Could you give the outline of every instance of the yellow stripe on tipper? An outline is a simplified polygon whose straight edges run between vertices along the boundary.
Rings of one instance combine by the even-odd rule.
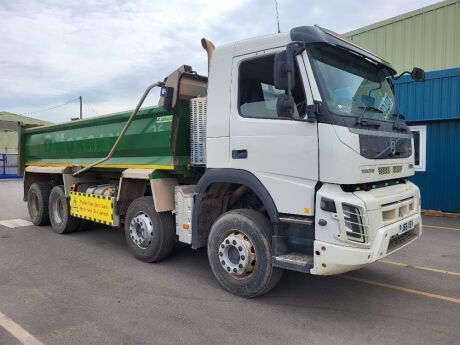
[[[108,225],[115,226],[115,221],[113,205],[114,205],[114,197],[103,196],[76,192],[70,192],[70,213],[72,216]]]

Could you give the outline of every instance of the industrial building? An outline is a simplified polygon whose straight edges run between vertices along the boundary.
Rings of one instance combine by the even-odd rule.
[[[18,137],[17,124],[20,122],[25,125],[32,126],[37,126],[51,124],[48,122],[7,112],[0,112],[0,179],[17,177],[18,145],[19,142]]]
[[[396,96],[399,102],[399,110],[403,114],[414,135],[415,143],[415,161],[416,173],[412,180],[420,187],[422,196],[422,208],[453,212],[460,212],[460,0],[447,0],[343,34],[358,44],[364,46],[382,56],[392,64],[398,72],[411,71],[414,66],[422,68],[426,71],[426,82],[416,84],[408,75],[394,82]]]

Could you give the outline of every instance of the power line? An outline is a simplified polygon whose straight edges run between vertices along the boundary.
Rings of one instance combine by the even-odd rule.
[[[89,110],[92,110],[96,115],[100,115],[99,114],[96,110],[93,109],[95,108],[91,107],[83,98],[83,101],[86,105],[87,106],[91,109]]]
[[[32,111],[21,113],[21,115],[29,115],[44,112],[48,111],[64,106],[77,100],[79,100],[79,97],[77,97],[75,98],[70,100],[64,103],[51,107],[34,111]]]

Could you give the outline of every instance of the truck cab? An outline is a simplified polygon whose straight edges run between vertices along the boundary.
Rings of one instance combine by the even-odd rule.
[[[396,72],[385,60],[327,30],[315,26],[296,28],[287,33],[246,40],[217,48],[212,53],[209,78],[206,136],[206,166],[213,177],[219,173],[224,181],[226,175],[251,175],[257,179],[270,197],[276,214],[270,216],[275,225],[273,239],[273,265],[321,275],[336,274],[356,269],[384,257],[415,240],[422,234],[419,188],[407,179],[414,173],[412,136],[398,111],[390,79]],[[287,90],[278,88],[275,74],[277,54],[286,53],[286,47],[295,42],[299,47],[293,57],[294,63],[292,96],[295,106],[292,117],[277,113],[277,100],[287,94]],[[206,172],[201,181],[206,180]]]

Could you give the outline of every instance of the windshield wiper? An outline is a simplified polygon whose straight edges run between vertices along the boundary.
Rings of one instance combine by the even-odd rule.
[[[357,119],[356,124],[358,125],[368,127],[373,127],[378,128],[382,125],[377,121],[375,121],[370,119],[364,118],[361,116]]]
[[[371,106],[360,106],[357,108],[362,109],[365,111],[365,110],[369,110],[380,113],[384,113],[383,111],[375,107]]]
[[[374,121],[370,119],[364,118],[364,113],[366,109],[367,109],[383,113],[381,110],[372,106],[360,106],[357,108],[362,109],[362,111],[359,117],[355,123],[361,126],[372,127],[380,128],[380,123],[376,121]]]

